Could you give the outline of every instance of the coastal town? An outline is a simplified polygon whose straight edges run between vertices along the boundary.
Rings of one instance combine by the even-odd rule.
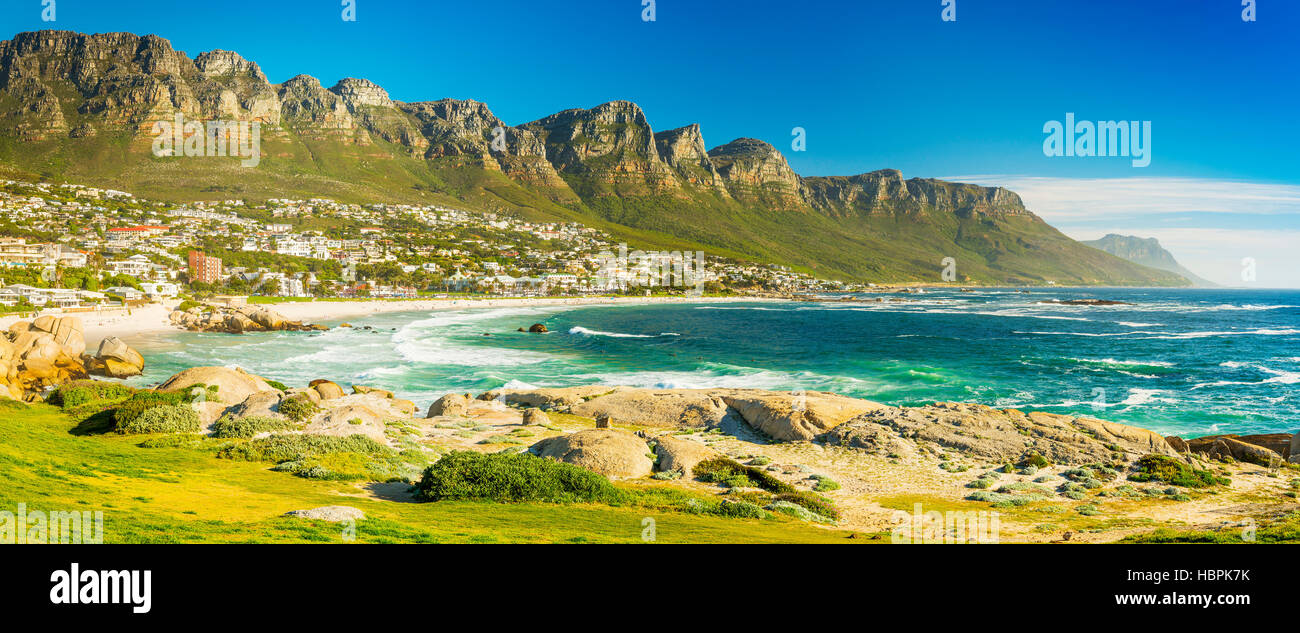
[[[694,252],[637,251],[594,228],[574,223],[533,222],[498,214],[431,205],[347,204],[327,199],[270,199],[256,204],[238,199],[171,204],[138,198],[128,192],[77,185],[0,180],[0,312],[28,312],[43,309],[75,311],[188,300],[403,299],[465,297],[550,297],[682,295],[784,295],[853,291],[857,286],[813,277],[784,267],[729,260]]]

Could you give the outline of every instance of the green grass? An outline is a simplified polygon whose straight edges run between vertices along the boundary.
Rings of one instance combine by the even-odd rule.
[[[1192,543],[1215,544],[1274,543],[1300,543],[1300,512],[1293,512],[1274,520],[1262,521],[1251,530],[1244,525],[1231,525],[1218,530],[1194,530],[1163,528],[1144,534],[1136,535],[1123,539],[1125,543]]]
[[[356,541],[365,543],[574,542],[642,542],[643,517],[656,520],[657,543],[784,542],[864,542],[846,539],[848,532],[817,528],[791,519],[763,520],[728,518],[647,507],[613,507],[600,504],[499,503],[472,501],[447,501],[419,504],[383,500],[366,495],[366,484],[301,478],[270,470],[268,463],[213,458],[213,450],[232,442],[180,436],[87,435],[74,433],[80,423],[51,406],[0,403],[0,509],[13,511],[20,502],[32,509],[104,512],[105,543],[260,542],[342,542],[341,526],[325,522],[280,518],[285,512],[327,505],[349,505],[363,510],[368,518],[356,524]],[[646,497],[677,498],[680,490],[641,487]],[[179,436],[184,442],[160,441]]]

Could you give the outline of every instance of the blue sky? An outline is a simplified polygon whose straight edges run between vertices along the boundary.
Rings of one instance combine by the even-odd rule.
[[[1258,0],[1256,22],[1242,21],[1242,0],[957,0],[957,21],[943,22],[941,0],[657,0],[655,22],[642,22],[642,0],[452,1],[356,0],[356,22],[343,22],[341,0],[223,2],[56,0],[56,22],[41,22],[41,0],[10,0],[0,10],[3,34],[43,28],[159,34],[190,55],[216,48],[234,50],[259,63],[273,83],[306,72],[329,86],[346,75],[371,79],[405,102],[450,97],[484,100],[507,123],[523,123],[563,109],[625,98],[641,104],[656,131],[698,122],[710,147],[746,135],[772,142],[803,175],[852,174],[891,166],[908,176],[959,177],[989,183],[1020,183],[1031,208],[1074,237],[1143,230],[1161,239],[1195,271],[1218,281],[1233,283],[1236,267],[1195,254],[1226,238],[1206,231],[1238,231],[1244,249],[1256,249],[1260,285],[1300,287],[1300,263],[1283,242],[1279,248],[1246,241],[1244,231],[1300,238],[1300,121],[1300,1]],[[1136,169],[1126,157],[1044,157],[1044,122],[1063,119],[1068,111],[1081,120],[1151,120],[1151,166]],[[1194,182],[1204,200],[1162,204],[1179,183]],[[807,151],[791,152],[791,129],[807,129]],[[1271,188],[1268,196],[1239,196],[1242,185]],[[1103,205],[1109,212],[1089,215],[1089,205]]]

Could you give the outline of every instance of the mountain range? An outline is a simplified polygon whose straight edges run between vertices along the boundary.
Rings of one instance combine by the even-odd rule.
[[[641,108],[626,100],[567,110],[521,125],[508,125],[481,102],[453,99],[408,103],[393,100],[383,88],[365,79],[345,78],[329,88],[306,74],[273,85],[257,64],[231,51],[213,50],[191,58],[157,35],[22,32],[0,45],[0,168],[19,177],[67,180],[116,188],[163,200],[330,196],[342,201],[432,203],[513,214],[531,220],[584,222],[641,248],[704,250],[708,254],[783,265],[824,277],[856,281],[940,281],[944,258],[954,257],[958,282],[1013,284],[1187,285],[1180,274],[1129,261],[1071,240],[1027,209],[1018,195],[1008,189],[915,178],[887,169],[849,176],[800,176],[773,145],[745,137],[709,149],[698,124],[655,133]],[[260,121],[262,161],[254,168],[240,167],[237,157],[155,157],[151,151],[155,121],[171,121],[177,112],[191,120]]]
[[[1081,243],[1133,262],[1149,267],[1173,272],[1187,279],[1194,287],[1203,288],[1221,287],[1220,285],[1201,278],[1180,264],[1171,253],[1162,247],[1156,238],[1144,238],[1114,234],[1109,234],[1097,240],[1083,241]]]

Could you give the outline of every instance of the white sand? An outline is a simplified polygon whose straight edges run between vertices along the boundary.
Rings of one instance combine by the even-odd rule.
[[[168,319],[171,309],[161,304],[150,304],[128,310],[118,309],[110,309],[94,312],[70,312],[66,313],[56,310],[40,311],[37,316],[47,315],[57,317],[75,316],[81,319],[85,327],[85,339],[89,351],[94,351],[101,340],[110,336],[118,336],[130,344],[133,337],[140,334],[171,331],[179,331]],[[0,317],[0,330],[6,330],[16,321],[31,321],[33,317],[29,315],[19,316],[12,315]]]

